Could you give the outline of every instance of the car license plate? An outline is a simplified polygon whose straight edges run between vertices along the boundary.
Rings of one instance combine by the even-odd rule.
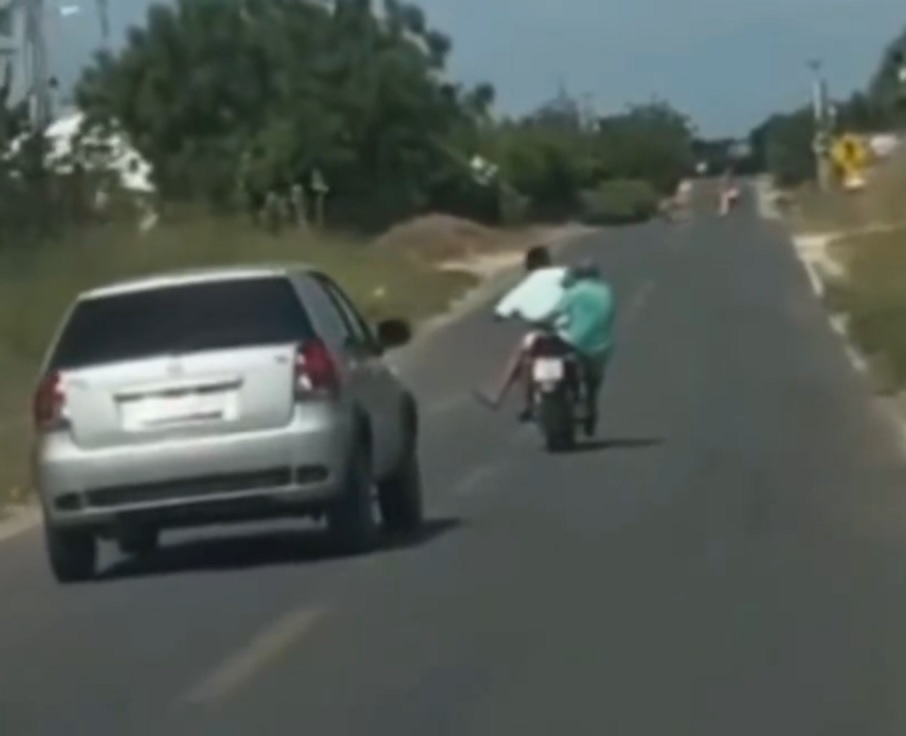
[[[539,358],[534,361],[533,366],[533,377],[536,382],[549,382],[562,380],[564,376],[564,362],[559,359],[551,359]]]
[[[174,423],[222,420],[229,418],[229,403],[224,394],[189,394],[173,397],[151,397],[132,403],[123,414],[123,424],[126,429],[146,429]]]

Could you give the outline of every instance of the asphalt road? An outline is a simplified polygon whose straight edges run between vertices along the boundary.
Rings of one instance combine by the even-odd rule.
[[[906,491],[902,439],[850,367],[780,230],[745,210],[723,221],[707,216],[674,228],[658,223],[585,239],[567,255],[594,255],[613,282],[622,305],[620,346],[604,396],[602,439],[578,453],[555,457],[543,453],[531,427],[518,427],[510,413],[490,414],[469,400],[469,387],[493,375],[511,333],[476,313],[450,326],[413,356],[406,367],[422,399],[426,425],[423,446],[431,522],[423,540],[356,559],[331,559],[319,534],[290,526],[253,528],[225,537],[174,536],[165,551],[140,564],[111,558],[103,581],[65,589],[51,583],[36,533],[0,543],[0,735],[21,735],[279,734],[431,736],[549,736],[553,733],[694,736],[898,734],[906,733]]]

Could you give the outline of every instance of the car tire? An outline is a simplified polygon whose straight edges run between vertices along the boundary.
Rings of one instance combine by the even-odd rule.
[[[117,545],[122,554],[129,555],[139,555],[148,554],[154,551],[158,548],[160,540],[160,530],[154,527],[133,527],[126,529],[121,529],[117,536]]]
[[[98,553],[97,542],[93,533],[79,530],[59,529],[46,522],[44,527],[46,548],[52,572],[56,580],[62,584],[82,582],[92,579],[96,572]]]
[[[378,484],[378,500],[383,526],[391,534],[415,534],[422,525],[424,516],[423,509],[422,478],[415,442],[411,442],[403,460],[393,474]]]
[[[373,485],[370,456],[366,445],[359,443],[353,451],[346,469],[346,475],[342,495],[332,504],[327,513],[328,531],[342,554],[357,554],[369,551],[374,546],[377,532],[372,495]]]

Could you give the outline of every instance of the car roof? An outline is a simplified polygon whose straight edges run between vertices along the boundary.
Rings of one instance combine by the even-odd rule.
[[[109,283],[83,292],[79,297],[79,301],[105,298],[127,294],[197,284],[274,277],[288,277],[295,274],[318,271],[315,267],[304,263],[263,263],[192,269],[165,272]]]

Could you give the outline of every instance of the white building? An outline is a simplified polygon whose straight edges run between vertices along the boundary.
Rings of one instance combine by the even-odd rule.
[[[50,125],[45,134],[48,145],[46,164],[53,171],[60,174],[70,173],[77,164],[85,170],[93,172],[108,172],[114,174],[121,188],[127,192],[142,195],[149,195],[155,192],[152,166],[130,145],[123,132],[86,128],[86,116],[80,111],[73,111],[60,117]],[[15,153],[25,141],[20,138],[12,143],[10,153]]]

